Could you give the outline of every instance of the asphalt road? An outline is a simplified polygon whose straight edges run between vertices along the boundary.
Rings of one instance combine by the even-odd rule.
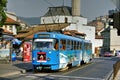
[[[12,76],[7,77],[1,80],[103,80],[108,79],[109,75],[110,75],[113,68],[113,64],[120,58],[114,57],[104,57],[102,58],[95,58],[92,62],[92,63],[78,67],[75,67],[65,71],[61,72],[57,72],[51,71],[53,72],[45,71],[37,73],[28,72],[24,74],[20,74]]]
[[[87,79],[87,78],[92,80],[93,78],[94,80],[101,79],[106,79],[110,74],[113,68],[113,64],[115,63],[117,59],[115,58],[102,58],[100,59],[95,59],[93,63],[88,65],[89,66],[82,67],[84,68],[77,69],[77,70],[70,73],[64,74],[67,76],[73,76],[85,78]]]

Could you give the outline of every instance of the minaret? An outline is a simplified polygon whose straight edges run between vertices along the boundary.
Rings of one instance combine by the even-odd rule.
[[[119,11],[120,11],[120,0],[112,0],[110,1],[114,1],[113,2],[116,6]]]
[[[80,0],[72,0],[72,16],[80,16]]]

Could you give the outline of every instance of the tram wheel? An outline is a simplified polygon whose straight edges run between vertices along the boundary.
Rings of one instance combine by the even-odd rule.
[[[85,64],[84,60],[82,60],[81,62],[81,66],[83,64]]]

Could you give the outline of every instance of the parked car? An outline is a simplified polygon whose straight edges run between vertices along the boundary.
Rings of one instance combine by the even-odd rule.
[[[113,55],[109,52],[105,52],[104,55],[104,57],[111,57]]]
[[[116,56],[120,56],[120,50],[116,51],[116,55],[115,53]]]

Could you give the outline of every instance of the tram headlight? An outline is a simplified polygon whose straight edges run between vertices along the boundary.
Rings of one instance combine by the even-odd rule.
[[[35,60],[34,56],[33,59],[34,60]]]
[[[50,58],[48,56],[47,61],[50,61]]]

